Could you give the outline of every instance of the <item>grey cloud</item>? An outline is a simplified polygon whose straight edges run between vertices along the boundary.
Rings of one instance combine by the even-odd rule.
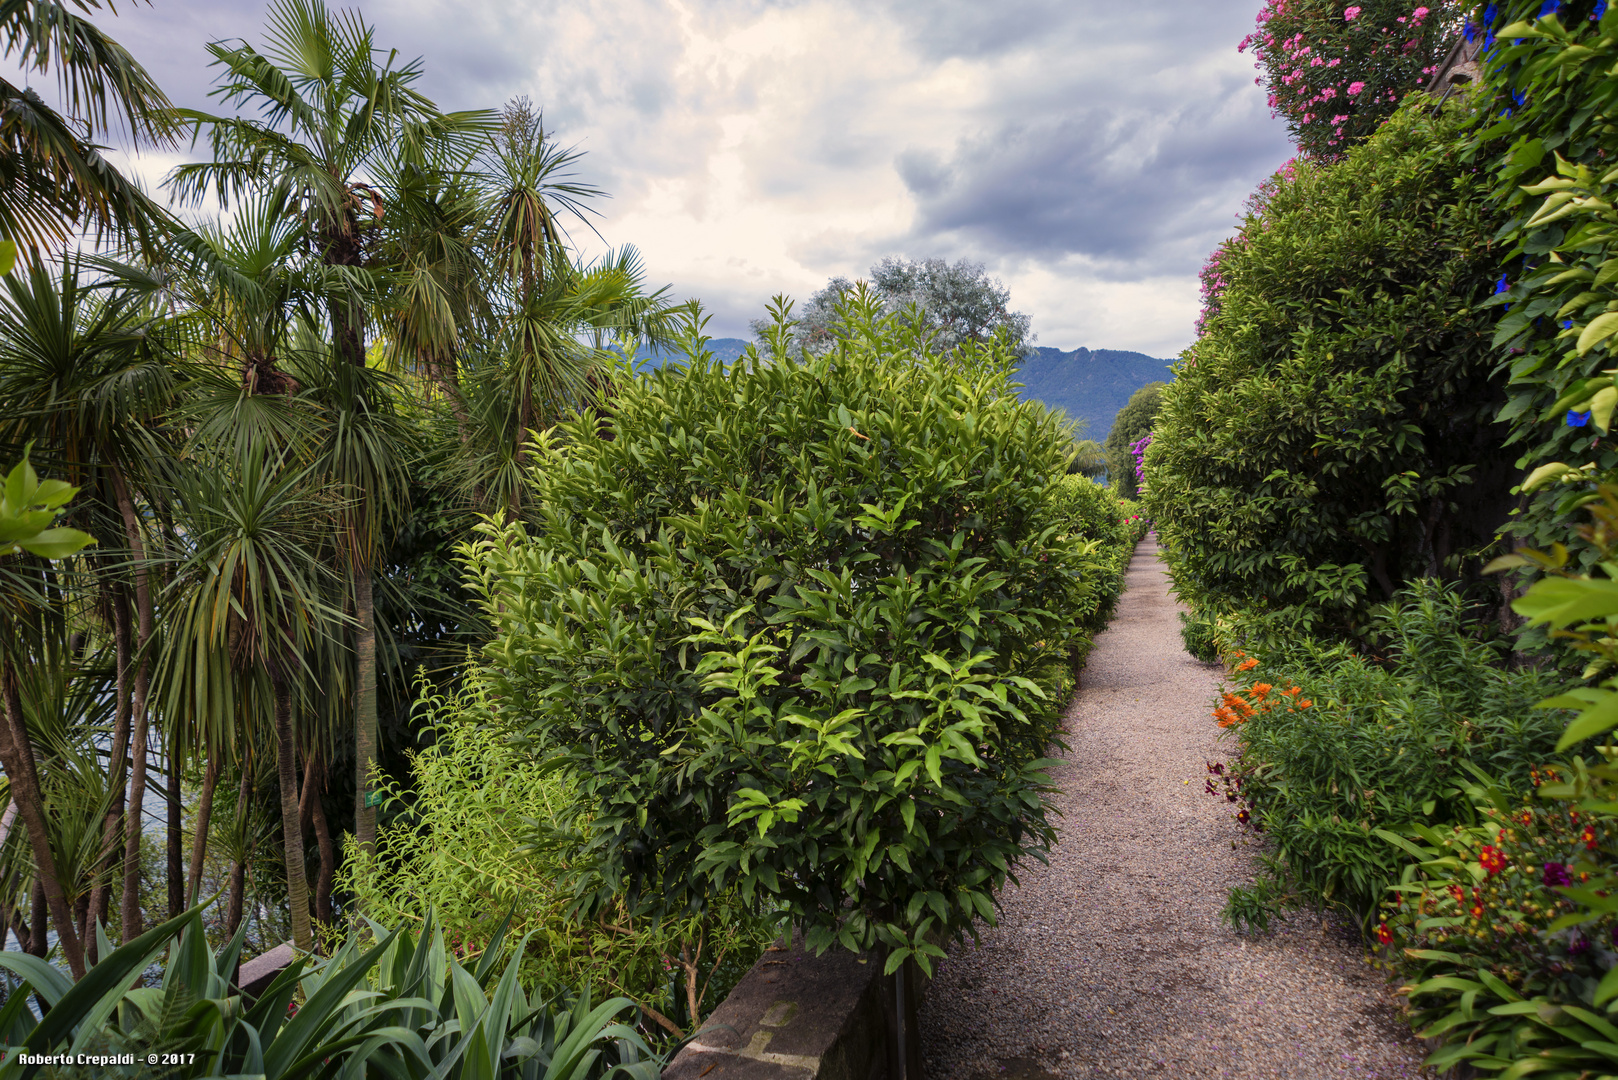
[[[913,150],[899,153],[894,164],[917,201],[919,213],[910,241],[936,247],[955,242],[995,257],[1087,256],[1112,276],[1194,271],[1216,234],[1228,233],[1235,208],[1260,178],[1291,154],[1279,128],[1232,99],[1237,88],[1227,87],[1222,92],[1153,109],[1125,99],[1078,108],[1053,104],[1042,116],[999,120],[989,132],[960,141],[947,158]]]

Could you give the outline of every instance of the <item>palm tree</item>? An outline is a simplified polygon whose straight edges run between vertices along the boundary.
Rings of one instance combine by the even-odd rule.
[[[331,571],[317,554],[319,519],[340,508],[307,492],[310,472],[283,470],[265,449],[250,447],[244,455],[198,463],[177,481],[177,523],[189,540],[192,551],[176,570],[173,584],[175,613],[170,628],[179,655],[201,655],[211,671],[228,670],[235,701],[268,704],[272,714],[265,727],[273,731],[280,800],[282,835],[294,943],[302,950],[314,949],[298,789],[297,755],[302,727],[296,717],[309,675],[303,659],[317,641],[339,634],[345,616],[326,602],[322,588]]]
[[[129,748],[135,748],[127,801],[137,808],[145,796],[150,644],[155,628],[149,522],[140,508],[161,504],[162,470],[174,447],[163,422],[176,397],[181,370],[163,345],[154,314],[133,294],[92,288],[82,277],[77,260],[68,259],[55,273],[33,260],[23,274],[7,275],[0,296],[0,418],[0,445],[34,441],[47,461],[85,491],[75,514],[105,542],[98,563],[102,591],[108,598],[118,653],[117,711],[109,762],[111,788],[116,793],[107,820],[108,857],[120,818],[124,823],[125,888],[122,921],[126,940],[139,932],[138,890],[141,815],[124,813],[124,770]],[[103,889],[93,899],[98,915],[107,895]],[[134,597],[133,634],[128,601]]]
[[[81,936],[77,930],[71,900],[64,887],[49,824],[31,735],[20,672],[26,670],[46,640],[62,633],[61,587],[41,561],[66,556],[91,542],[92,537],[79,531],[50,528],[58,512],[78,490],[57,480],[41,484],[27,459],[11,471],[0,493],[0,536],[6,541],[0,549],[0,721],[0,763],[7,773],[9,800],[23,820],[33,851],[36,878],[64,955],[75,979],[86,971]],[[44,911],[36,903],[33,917],[35,942],[44,945]],[[17,566],[16,559],[37,560]]]
[[[198,136],[207,127],[214,161],[177,167],[168,179],[180,199],[196,200],[212,190],[225,206],[248,190],[268,189],[296,210],[316,259],[328,267],[364,268],[367,245],[386,209],[374,177],[383,158],[401,153],[420,158],[440,147],[472,148],[492,130],[493,116],[486,111],[443,113],[414,87],[422,72],[419,59],[395,68],[393,52],[379,65],[373,28],[352,10],[333,16],[321,0],[276,0],[270,7],[264,52],[244,42],[208,46],[224,74],[217,93],[228,104],[258,109],[263,118],[226,117],[188,109],[176,112]],[[375,636],[371,616],[373,535],[366,534],[387,512],[387,493],[365,491],[358,512],[344,517],[351,594],[360,620],[355,646],[360,677],[355,704],[356,747],[375,746]],[[365,365],[364,304],[333,295],[327,307],[338,358],[357,370]],[[365,805],[372,755],[357,753],[356,839],[367,850],[374,843],[375,809]],[[345,472],[345,482],[390,474],[392,468],[380,461]],[[346,408],[353,417],[368,415],[373,403],[358,399]]]
[[[275,0],[269,11],[265,50],[261,53],[246,42],[209,44],[208,49],[224,72],[217,94],[227,103],[258,110],[264,119],[222,116],[194,110],[174,111],[198,135],[207,127],[214,161],[179,166],[168,180],[181,200],[198,200],[212,190],[226,207],[245,193],[272,192],[297,211],[317,260],[332,266],[363,267],[366,241],[385,211],[373,174],[380,159],[402,151],[424,151],[435,144],[473,144],[493,125],[488,111],[443,113],[414,87],[422,72],[419,59],[395,69],[393,52],[379,66],[373,29],[353,10],[332,15],[321,0]],[[329,318],[341,357],[357,367],[364,362],[363,306],[332,299]]]
[[[146,239],[151,221],[164,219],[162,211],[105,160],[92,140],[115,127],[122,127],[138,141],[166,145],[172,141],[173,121],[167,98],[145,70],[116,42],[60,0],[10,0],[0,5],[0,32],[6,58],[25,72],[54,73],[66,116],[49,106],[31,89],[0,79],[0,233],[30,248],[65,244],[79,229],[134,233]],[[71,6],[86,14],[100,8],[99,0],[73,0]]]

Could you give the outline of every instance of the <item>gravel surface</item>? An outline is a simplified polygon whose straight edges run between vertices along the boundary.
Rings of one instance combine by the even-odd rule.
[[[1419,1076],[1424,1052],[1398,1014],[1397,999],[1349,927],[1313,914],[1295,916],[1269,939],[1247,942],[1218,919],[1228,887],[1251,880],[1256,845],[1245,844],[1226,801],[1204,793],[1205,762],[1227,756],[1209,712],[1221,674],[1217,665],[1198,663],[1182,650],[1177,611],[1152,539],[1137,549],[1116,618],[1096,644],[1065,722],[1070,750],[1057,770],[1059,835],[1048,866],[1032,863],[1006,891],[1000,926],[953,950],[928,992],[921,1023],[927,1080],[1036,1080],[1047,1077],[1352,1078]]]

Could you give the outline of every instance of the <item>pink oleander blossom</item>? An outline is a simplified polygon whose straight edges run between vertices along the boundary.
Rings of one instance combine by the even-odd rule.
[[[1239,46],[1254,57],[1274,115],[1285,120],[1302,154],[1331,160],[1376,130],[1408,93],[1426,85],[1449,43],[1444,36],[1464,19],[1470,7],[1459,0],[1360,0],[1344,6],[1341,0],[1262,0],[1254,26]]]

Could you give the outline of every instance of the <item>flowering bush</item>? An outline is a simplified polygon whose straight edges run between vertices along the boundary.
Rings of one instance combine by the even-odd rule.
[[[1254,31],[1241,42],[1240,50],[1252,49],[1268,91],[1272,114],[1285,118],[1299,148],[1308,156],[1325,160],[1341,156],[1352,143],[1370,135],[1391,116],[1406,93],[1423,86],[1436,71],[1447,44],[1446,31],[1454,28],[1463,5],[1449,0],[1412,4],[1405,0],[1364,0],[1348,6],[1333,0],[1265,0]]]
[[[1223,692],[1212,714],[1236,752],[1211,773],[1207,791],[1229,801],[1237,824],[1263,834],[1273,863],[1270,896],[1339,907],[1369,925],[1387,892],[1411,858],[1377,831],[1477,824],[1477,808],[1461,787],[1473,779],[1472,767],[1483,768],[1508,790],[1529,790],[1532,769],[1551,754],[1565,717],[1531,708],[1558,684],[1551,676],[1530,671],[1506,672],[1500,665],[1502,649],[1461,632],[1469,617],[1467,604],[1452,591],[1430,580],[1414,584],[1381,612],[1371,630],[1376,652],[1364,655],[1345,645],[1314,642],[1289,629],[1235,617],[1224,623],[1220,636],[1235,685]]]

